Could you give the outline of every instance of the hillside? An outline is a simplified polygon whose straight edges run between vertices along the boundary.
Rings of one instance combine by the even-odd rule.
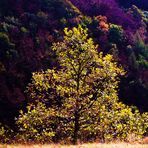
[[[148,108],[148,12],[147,0],[130,0],[125,2],[125,0],[25,0],[0,0],[0,143],[63,143],[67,144],[71,143],[76,144],[79,142],[92,142],[98,140],[102,142],[122,141],[127,142],[133,142],[148,135],[148,120],[147,116]]]
[[[112,0],[55,0],[1,0],[0,3],[0,117],[1,121],[6,122],[8,121],[17,115],[17,110],[24,108],[29,101],[30,101],[24,92],[28,83],[29,83],[32,75],[32,72],[44,70],[57,66],[58,68],[56,57],[51,50],[51,43],[62,40],[63,30],[66,27],[71,28],[80,24],[88,27],[90,35],[99,46],[98,51],[103,51],[104,54],[109,53],[113,54],[117,62],[122,65],[127,72],[126,76],[121,79],[119,94],[120,99],[124,102],[131,105],[135,105],[142,111],[148,111],[148,103],[147,99],[148,95],[148,83],[147,79],[148,75],[148,24],[147,0],[144,0],[140,3],[132,1],[130,3],[126,3],[121,0],[116,1]]]

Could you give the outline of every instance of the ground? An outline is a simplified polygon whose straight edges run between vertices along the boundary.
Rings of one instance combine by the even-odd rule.
[[[84,144],[75,146],[69,145],[71,146],[57,145],[59,144],[53,145],[0,145],[0,148],[148,148],[148,144],[135,144],[121,143],[117,144],[119,143],[115,144],[104,144],[95,143],[91,144]]]

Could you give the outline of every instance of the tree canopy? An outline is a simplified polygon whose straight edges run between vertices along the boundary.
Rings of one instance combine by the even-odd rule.
[[[102,52],[98,56],[97,48],[92,39],[88,37],[87,30],[78,25],[78,28],[75,27],[70,30],[67,28],[64,29],[65,34],[63,42],[58,42],[53,44],[52,49],[56,53],[60,67],[59,69],[48,69],[44,71],[33,73],[32,82],[28,86],[27,91],[31,98],[37,102],[37,107],[30,105],[29,109],[27,113],[22,113],[18,119],[17,123],[21,125],[22,135],[31,135],[30,131],[40,132],[45,131],[54,138],[59,140],[66,139],[72,141],[75,145],[78,139],[84,141],[92,137],[93,139],[98,138],[105,140],[109,140],[113,138],[125,139],[132,131],[139,135],[144,132],[145,126],[142,125],[142,117],[136,130],[133,128],[138,125],[135,121],[140,114],[133,114],[131,108],[127,107],[121,103],[118,102],[118,97],[117,92],[118,90],[119,76],[125,74],[124,70],[120,67],[118,67],[112,56],[108,54],[104,57]],[[126,122],[123,128],[122,122]],[[34,120],[29,121],[31,117]],[[40,116],[43,115],[44,119]],[[46,123],[47,119],[50,119]],[[131,119],[131,123],[127,123],[130,121]],[[131,124],[132,128],[129,128]],[[143,132],[140,132],[141,128]]]

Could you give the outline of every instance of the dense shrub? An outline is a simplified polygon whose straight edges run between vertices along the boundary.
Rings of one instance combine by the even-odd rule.
[[[17,142],[31,142],[38,143],[50,142],[52,141],[52,137],[56,134],[53,131],[54,126],[55,122],[54,118],[55,116],[52,109],[47,109],[45,105],[41,103],[36,104],[38,105],[31,105],[27,107],[27,113],[20,112],[20,115],[16,123],[17,123],[19,130],[19,131],[15,138]]]

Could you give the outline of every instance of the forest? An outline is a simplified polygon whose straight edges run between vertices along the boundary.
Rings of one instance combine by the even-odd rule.
[[[104,142],[108,142],[116,140],[128,142],[137,140],[148,136],[148,0],[46,0],[0,0],[0,143],[70,143],[77,144],[78,141],[85,142],[93,142],[97,140]]]

